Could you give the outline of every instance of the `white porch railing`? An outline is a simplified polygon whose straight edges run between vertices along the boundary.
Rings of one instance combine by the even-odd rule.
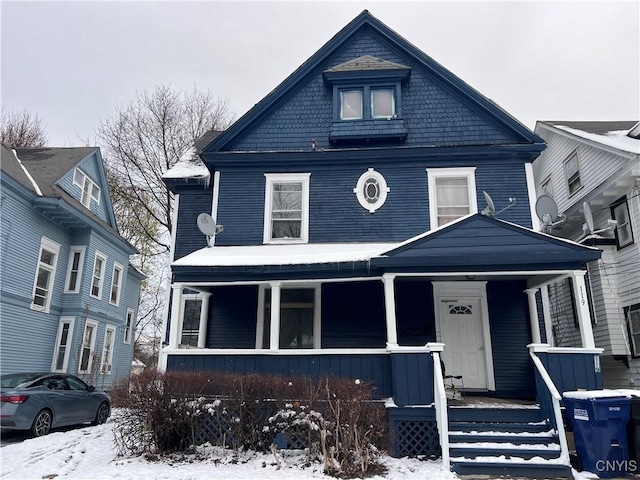
[[[438,344],[441,345],[440,349],[434,348],[437,344],[428,344],[431,348],[433,361],[434,375],[434,402],[436,414],[436,420],[442,453],[442,458],[443,468],[450,471],[449,441],[448,420],[447,401],[439,350],[442,351],[443,344]]]
[[[560,459],[569,464],[569,456],[568,447],[560,405],[561,396],[554,384],[551,378],[543,364],[536,354],[530,351],[530,355],[535,366],[551,396],[554,417],[559,439],[561,452]]]

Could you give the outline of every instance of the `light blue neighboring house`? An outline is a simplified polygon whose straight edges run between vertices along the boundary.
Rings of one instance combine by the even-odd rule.
[[[55,371],[73,373],[106,391],[119,381],[129,377],[133,353],[135,328],[141,283],[145,276],[130,263],[130,256],[137,252],[118,232],[100,150],[96,147],[66,148],[12,148],[2,144],[1,157],[0,223],[1,241],[0,303],[0,369],[3,374],[21,371]]]

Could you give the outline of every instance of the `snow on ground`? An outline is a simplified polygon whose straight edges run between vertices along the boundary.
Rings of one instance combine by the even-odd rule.
[[[235,464],[231,451],[209,449],[200,461],[192,457],[154,462],[138,457],[132,458],[119,458],[114,446],[113,416],[106,424],[93,427],[83,427],[54,432],[39,438],[29,438],[13,443],[3,442],[0,452],[0,478],[34,480],[67,478],[99,480],[107,479],[186,480],[211,479],[238,480],[242,479],[281,480],[333,479],[322,473],[322,468],[318,463],[305,468],[303,454],[280,452],[280,469],[273,455],[246,453],[240,456]],[[372,480],[388,479],[393,480],[455,480],[459,478],[453,473],[442,469],[442,462],[404,458],[400,460],[384,456],[383,463],[389,468],[385,476],[375,476]],[[574,472],[576,480],[585,480],[598,477]]]

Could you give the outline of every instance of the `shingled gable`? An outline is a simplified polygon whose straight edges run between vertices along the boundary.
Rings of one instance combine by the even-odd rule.
[[[377,19],[365,9],[279,85],[221,135],[214,140],[204,149],[203,154],[221,152],[248,133],[252,127],[272,113],[314,76],[322,73],[321,67],[365,29],[370,29],[381,41],[404,57],[411,60],[412,67],[422,69],[436,82],[453,96],[511,137],[515,139],[514,143],[535,144],[543,144],[543,140],[495,104]]]
[[[587,262],[599,259],[602,252],[595,248],[583,246],[573,242],[533,231],[515,224],[480,214],[473,214],[431,231],[408,240],[401,245],[380,256],[371,259],[371,266],[383,268],[418,268],[422,271],[499,271],[553,269],[579,269]]]

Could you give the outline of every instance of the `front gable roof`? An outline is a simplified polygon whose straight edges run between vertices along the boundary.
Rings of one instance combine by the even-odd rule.
[[[601,254],[600,250],[534,231],[512,223],[479,214],[472,214],[451,223],[408,240],[379,256],[371,259],[371,267],[394,268],[418,268],[422,271],[500,271],[554,269],[578,269],[583,267],[585,263],[599,259]]]
[[[411,61],[412,66],[426,71],[435,81],[452,95],[496,125],[508,136],[514,139],[514,143],[543,144],[543,140],[499,107],[380,21],[364,10],[279,85],[221,135],[212,141],[204,150],[204,154],[224,151],[249,132],[254,126],[276,110],[299,88],[310,81],[313,76],[319,75],[330,58],[342,50],[355,38],[366,30],[375,34],[376,38]],[[341,68],[352,65],[357,59],[341,63]],[[367,61],[371,68],[382,65],[373,60]]]

